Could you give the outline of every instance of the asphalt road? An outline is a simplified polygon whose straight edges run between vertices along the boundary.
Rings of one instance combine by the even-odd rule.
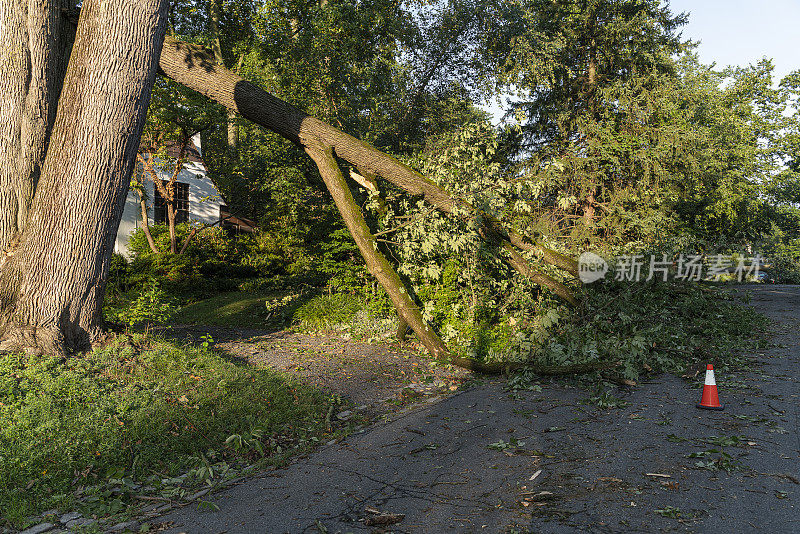
[[[406,516],[385,531],[416,533],[463,532],[720,532],[800,532],[800,435],[798,431],[800,383],[800,287],[762,286],[754,289],[753,305],[775,320],[777,347],[765,351],[759,371],[732,376],[716,375],[725,412],[696,410],[701,391],[695,383],[667,375],[616,395],[628,403],[624,408],[602,409],[584,402],[591,392],[549,384],[540,392],[510,393],[502,380],[492,380],[321,449],[286,468],[256,477],[211,497],[219,511],[201,511],[191,506],[179,509],[159,520],[171,522],[173,533],[222,533],[381,532],[380,527],[367,526],[364,520],[373,517],[367,508]]]

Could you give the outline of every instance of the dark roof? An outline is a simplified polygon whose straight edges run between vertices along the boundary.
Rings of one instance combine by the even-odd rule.
[[[185,160],[189,162],[204,164],[204,162],[200,154],[191,139],[190,139],[186,146],[185,155]],[[179,145],[174,142],[169,142],[166,147],[166,153],[169,158],[176,159],[179,157],[180,153]]]
[[[220,207],[220,218],[224,219],[223,226],[235,226],[242,230],[253,232],[258,227],[255,221],[243,217],[239,217],[231,214],[228,210],[228,206],[223,203]]]

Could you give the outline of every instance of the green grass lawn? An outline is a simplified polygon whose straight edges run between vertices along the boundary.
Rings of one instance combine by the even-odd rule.
[[[236,291],[220,294],[214,297],[184,306],[170,320],[175,323],[220,326],[232,328],[253,328],[282,327],[295,324],[306,330],[329,330],[336,326],[352,321],[356,313],[364,307],[364,303],[356,297],[348,294],[320,295],[307,294],[302,296],[284,293],[259,293]]]
[[[25,518],[46,508],[73,506],[75,488],[83,486],[98,495],[93,499],[102,508],[94,513],[124,510],[132,491],[107,492],[109,481],[126,481],[123,490],[134,482],[159,489],[164,480],[197,467],[207,480],[210,470],[202,471],[202,466],[243,466],[267,458],[279,459],[326,437],[326,417],[332,400],[323,393],[269,370],[252,368],[232,362],[206,349],[181,346],[136,335],[131,341],[119,342],[105,348],[67,358],[13,354],[0,356],[0,516],[15,526],[24,526]],[[256,306],[254,301],[228,311],[229,317],[246,313],[247,306]]]
[[[271,317],[265,302],[284,296],[278,293],[233,291],[222,293],[213,297],[182,307],[172,319],[175,323],[223,326],[234,328],[266,328]]]

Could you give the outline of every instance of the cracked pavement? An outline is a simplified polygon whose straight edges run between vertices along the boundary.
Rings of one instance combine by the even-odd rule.
[[[755,371],[716,376],[725,410],[721,412],[696,410],[701,383],[663,375],[632,389],[613,392],[628,404],[622,408],[604,409],[582,402],[594,393],[557,384],[543,384],[542,391],[509,392],[503,379],[489,380],[322,448],[282,469],[263,473],[211,496],[219,511],[205,511],[189,505],[160,518],[174,532],[232,533],[373,532],[423,533],[444,532],[769,532],[800,532],[800,515],[795,507],[800,497],[799,367],[800,357],[800,286],[754,286],[752,304],[775,321],[775,347],[755,355],[760,364]],[[366,508],[406,515],[400,523],[383,527],[365,526]],[[717,459],[712,466],[729,468],[716,470],[696,464]]]

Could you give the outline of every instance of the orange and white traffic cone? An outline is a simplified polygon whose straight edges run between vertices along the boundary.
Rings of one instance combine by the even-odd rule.
[[[714,373],[713,365],[708,364],[707,367],[704,386],[701,401],[697,406],[697,408],[712,410],[723,410],[725,406],[720,404]]]

